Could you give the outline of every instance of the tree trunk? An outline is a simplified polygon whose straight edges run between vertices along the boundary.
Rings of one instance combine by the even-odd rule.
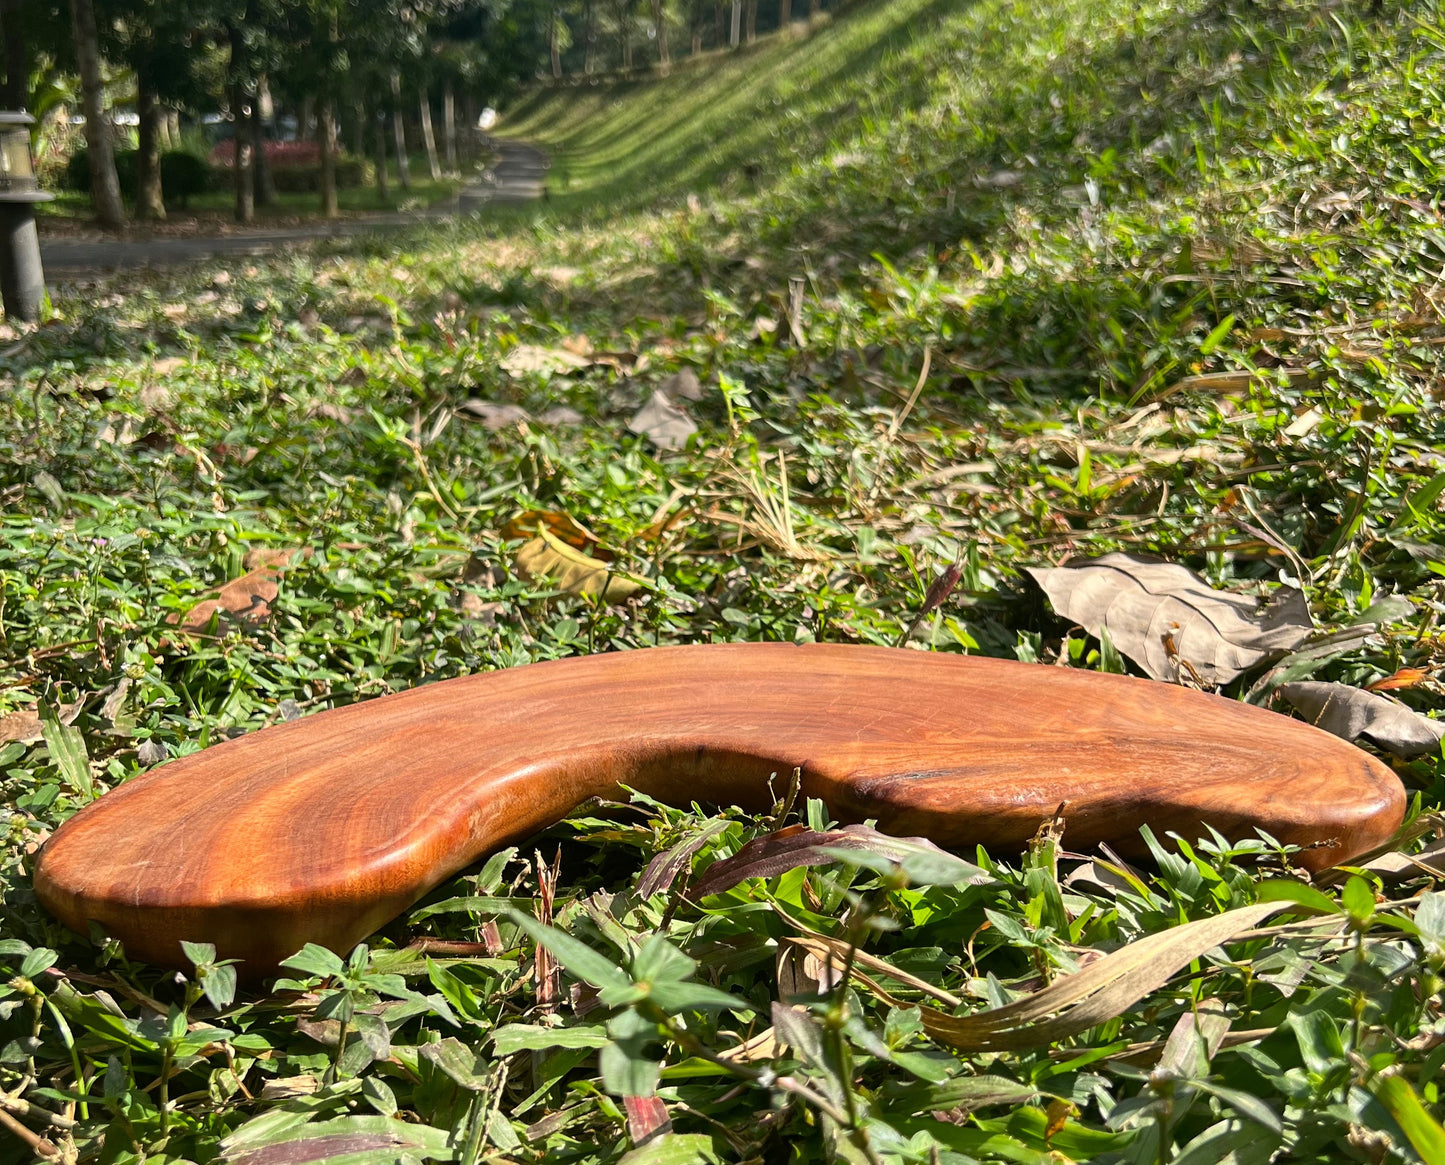
[[[549,29],[548,33],[550,58],[552,77],[559,80],[562,75],[560,40],[560,24],[562,17],[559,9],[554,8],[549,19]]]
[[[138,150],[136,160],[135,217],[139,220],[160,221],[166,218],[160,164],[163,111],[157,99],[149,67],[137,69]]]
[[[452,84],[449,79],[444,86],[443,99],[444,141],[445,155],[448,172],[454,175],[459,173],[455,100]]]
[[[376,184],[379,197],[382,202],[387,201],[389,195],[387,173],[387,154],[385,128],[385,116],[379,114],[376,119],[375,126],[375,162]]]
[[[81,76],[83,110],[86,118],[85,131],[91,183],[91,193],[97,218],[103,229],[120,229],[124,221],[124,212],[114,157],[113,145],[102,107],[103,93],[98,32],[92,0],[70,0],[75,50]]]
[[[256,205],[264,207],[274,207],[278,200],[271,166],[266,153],[265,108],[269,103],[269,92],[264,77],[258,81],[256,96],[251,106],[250,126],[253,149],[253,166]]]
[[[244,46],[240,27],[233,25],[230,29],[230,56],[229,61],[231,110],[234,133],[234,218],[241,223],[250,223],[254,218],[254,188],[253,155],[245,87],[242,77]]]
[[[792,18],[791,9],[791,0],[780,0],[779,15],[779,28],[786,33],[790,30]]]
[[[726,43],[726,7],[723,0],[715,0],[714,8],[715,26],[715,47],[720,47]]]
[[[746,26],[745,39],[747,44],[753,44],[756,39],[756,28],[758,0],[746,0]]]
[[[427,155],[430,176],[433,182],[439,181],[442,175],[432,121],[429,93],[423,90],[419,104],[420,120],[424,143]]]
[[[0,32],[4,39],[4,62],[6,81],[0,101],[7,110],[21,110],[28,107],[28,59],[22,19],[22,0],[0,0]]]
[[[633,54],[630,33],[630,28],[624,25],[620,31],[622,58],[622,67],[624,71],[631,72],[633,65]]]
[[[359,158],[364,157],[366,152],[366,128],[367,124],[365,103],[358,99],[354,104],[355,123],[353,128],[352,143],[352,152]]]
[[[319,123],[314,120],[316,116],[316,100],[312,95],[307,95],[302,98],[298,115],[297,135],[299,140],[319,140]]]
[[[585,0],[584,13],[584,72],[588,75],[595,73],[596,63],[596,35],[595,4],[594,0]]]
[[[391,78],[391,88],[393,100],[393,107],[391,117],[395,150],[397,157],[398,183],[403,190],[410,191],[411,185],[404,124],[401,101],[401,82],[399,72],[393,71]]]
[[[322,215],[327,218],[336,218],[339,213],[336,176],[337,128],[333,102],[329,96],[322,98],[318,105],[317,134],[320,146],[320,194]]]
[[[670,70],[670,58],[665,15],[665,0],[651,0],[651,7],[654,29],[658,48],[660,72],[666,76]]]
[[[167,132],[171,148],[179,148],[182,144],[181,139],[180,116],[179,110],[170,106],[166,111],[166,118]]]
[[[809,7],[808,18],[810,26],[815,22],[821,11],[821,0],[809,0]]]
[[[730,36],[729,42],[730,46],[735,49],[739,46],[741,37],[741,24],[742,0],[732,0]]]
[[[696,26],[692,29],[691,46],[691,55],[696,56],[700,55],[702,51],[702,31],[700,26]]]

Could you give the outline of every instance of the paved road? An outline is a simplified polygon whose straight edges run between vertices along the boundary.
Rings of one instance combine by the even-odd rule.
[[[353,237],[478,211],[490,204],[517,204],[542,196],[549,162],[540,150],[522,143],[498,141],[491,144],[499,156],[492,167],[462,189],[456,198],[417,213],[398,213],[284,228],[245,230],[230,235],[207,237],[167,237],[148,239],[41,239],[41,253],[48,283],[58,283],[91,278],[107,272],[173,264],[219,255],[264,255],[287,247],[322,239]]]

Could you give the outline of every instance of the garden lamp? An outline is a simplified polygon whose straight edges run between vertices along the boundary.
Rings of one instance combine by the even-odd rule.
[[[0,112],[0,290],[6,317],[32,322],[38,319],[44,294],[44,279],[35,220],[34,204],[51,200],[53,196],[40,190],[33,163],[29,130],[35,120],[25,112]]]

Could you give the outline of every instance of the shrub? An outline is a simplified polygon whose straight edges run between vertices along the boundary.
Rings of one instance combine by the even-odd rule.
[[[168,151],[162,153],[160,161],[162,186],[166,201],[185,206],[190,198],[211,188],[212,171],[205,159],[187,151]],[[83,146],[72,154],[65,167],[64,184],[67,189],[88,192],[90,188],[88,152]],[[123,196],[133,200],[136,191],[138,150],[123,150],[116,153],[117,175]]]
[[[87,193],[90,189],[88,148],[82,146],[72,154],[66,165],[66,188]],[[122,193],[129,198],[134,195],[137,151],[132,149],[116,151],[115,158],[117,174]]]
[[[320,191],[320,171],[319,162],[306,166],[286,166],[273,168],[272,175],[277,191],[291,193],[306,193]],[[338,189],[358,187],[369,181],[371,170],[366,160],[349,155],[341,155],[336,162],[336,180]]]
[[[161,172],[163,191],[167,201],[173,201],[182,207],[186,206],[190,197],[206,192],[212,185],[212,168],[205,159],[187,151],[168,151],[161,156]]]

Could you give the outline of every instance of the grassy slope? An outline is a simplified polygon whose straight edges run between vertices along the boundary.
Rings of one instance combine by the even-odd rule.
[[[705,813],[580,816],[545,839],[564,846],[558,923],[624,964],[635,941],[659,932],[703,964],[698,976],[759,1011],[688,1017],[686,1034],[626,1008],[613,1017],[614,1055],[543,1046],[536,1006],[530,939],[463,900],[502,893],[533,909],[537,871],[519,862],[459,879],[430,898],[449,905],[377,935],[371,972],[398,971],[426,997],[409,1017],[358,1018],[345,1055],[296,1026],[313,1001],[279,992],[236,1009],[211,970],[211,999],[59,929],[34,907],[27,871],[33,845],[90,796],[171,755],[283,717],[453,675],[584,651],[733,638],[891,642],[907,628],[937,570],[961,558],[960,589],[915,632],[915,645],[1117,669],[1118,655],[1048,614],[1017,582],[1020,567],[1123,547],[1167,554],[1238,590],[1303,580],[1321,628],[1371,625],[1290,666],[1292,675],[1364,685],[1405,667],[1437,668],[1442,357],[1440,180],[1445,171],[1445,35],[1431,6],[1373,16],[1351,5],[891,3],[864,5],[819,32],[649,85],[540,92],[507,114],[505,132],[546,142],[562,161],[550,203],[444,233],[117,281],[100,308],[92,292],[59,295],[53,323],[0,351],[1,713],[84,700],[71,734],[0,745],[11,832],[3,863],[3,961],[23,976],[0,992],[0,1084],[68,1121],[86,1158],[209,1160],[237,1127],[249,1147],[289,1132],[431,1135],[519,1160],[616,1161],[632,1148],[617,1092],[660,1053],[679,1159],[961,1161],[1140,1161],[1408,1159],[1438,1133],[1411,1097],[1438,1113],[1438,999],[1445,914],[1425,879],[1383,884],[1379,923],[1363,881],[1344,894],[1359,935],[1319,940],[1302,928],[1236,945],[1083,1033],[999,1055],[946,1049],[920,1036],[910,1012],[853,997],[851,1028],[824,1002],[765,1069],[805,1082],[811,1101],[704,1058],[766,1026],[783,923],[760,900],[834,934],[850,899],[902,925],[869,935],[868,949],[983,1008],[1135,939],[1249,902],[1280,868],[1264,845],[1158,854],[1139,882],[1058,884],[1049,856],[984,855],[993,883],[899,889],[826,869],[745,884],[713,914],[633,888],[647,859],[703,828]],[[517,575],[507,519],[526,507],[572,511],[649,585],[628,605],[600,605]],[[166,620],[245,567],[249,549],[302,545],[268,621],[185,643]],[[667,457],[625,431],[632,409],[679,368],[708,385],[693,445]],[[582,421],[486,427],[452,411],[463,398],[579,410]],[[1188,1031],[1201,1002],[1257,1036],[1201,1061]],[[224,1054],[155,1021],[151,1000],[237,1033]],[[397,951],[415,938],[478,939],[486,950],[426,963]],[[769,824],[737,818],[697,849],[696,869]],[[1437,758],[1400,766],[1424,810],[1442,801]],[[626,354],[578,371],[536,357],[564,343]],[[333,982],[363,1011],[395,983],[354,974]],[[803,278],[805,343],[790,342],[784,313],[789,278]],[[1399,695],[1427,712],[1442,705],[1430,678]],[[562,1022],[597,1029],[606,1014],[561,1004]],[[66,986],[42,971],[49,952],[79,974]],[[1268,700],[1256,671],[1225,694]],[[1195,374],[1242,371],[1229,392]],[[90,1078],[82,1114],[72,1064]],[[385,1023],[393,1058],[373,1059]],[[1367,615],[1387,591],[1408,601]],[[917,406],[901,410],[927,362]]]

